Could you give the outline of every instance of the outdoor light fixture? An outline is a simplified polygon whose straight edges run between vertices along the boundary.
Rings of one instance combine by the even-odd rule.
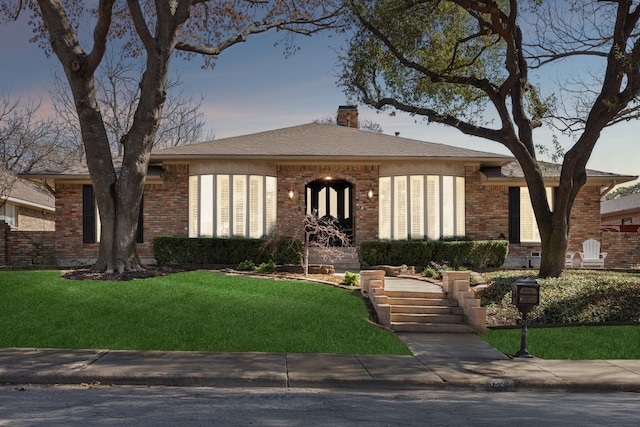
[[[539,305],[540,299],[540,287],[536,280],[528,277],[527,278],[519,279],[512,284],[512,304],[516,305],[516,306],[522,315],[521,324],[521,343],[520,350],[513,355],[515,357],[521,357],[532,358],[533,356],[526,350],[527,330],[528,321],[527,318],[528,313],[536,306]]]
[[[294,189],[289,189],[288,192],[288,196],[290,200],[291,198],[291,201],[294,197],[295,193]]]
[[[372,199],[374,195],[374,191],[372,187],[369,187],[367,191],[367,197],[368,199]]]

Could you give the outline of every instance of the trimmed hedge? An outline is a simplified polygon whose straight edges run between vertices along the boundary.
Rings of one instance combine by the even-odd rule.
[[[177,264],[182,265],[221,265],[234,267],[246,260],[251,260],[258,264],[266,263],[272,260],[278,264],[299,264],[299,255],[301,251],[301,241],[290,239],[282,239],[274,243],[269,242],[265,239],[225,238],[195,238],[173,237],[158,237],[153,240],[154,257],[159,265]]]
[[[480,269],[490,267],[500,267],[504,262],[508,252],[508,242],[503,240],[493,240],[491,241],[371,241],[363,242],[360,246],[360,256],[364,263],[371,266],[380,265],[410,265],[418,267],[427,267],[431,262],[440,263],[445,263],[454,268],[461,267]]]

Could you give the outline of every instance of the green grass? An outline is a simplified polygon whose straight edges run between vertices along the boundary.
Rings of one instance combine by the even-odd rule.
[[[583,326],[548,328],[528,328],[527,335],[527,349],[533,356],[544,359],[592,360],[605,359],[640,359],[640,325],[628,325],[624,326]],[[480,337],[504,353],[512,355],[520,349],[520,343],[521,329],[490,329]]]
[[[149,350],[298,352],[373,354],[411,354],[405,345],[394,335],[369,323],[366,305],[359,295],[338,288],[307,282],[246,278],[201,271],[182,273],[149,279],[113,282],[105,281],[78,281],[62,279],[57,271],[0,272],[0,347],[78,348],[130,349]]]

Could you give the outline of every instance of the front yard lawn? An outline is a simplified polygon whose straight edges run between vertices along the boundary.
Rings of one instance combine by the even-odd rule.
[[[131,281],[70,280],[62,278],[59,271],[2,271],[0,275],[0,347],[132,349],[147,350],[298,352],[371,354],[411,354],[395,335],[368,322],[368,312],[362,297],[348,291],[321,284],[297,281],[261,279],[225,275],[213,272],[197,271]]]

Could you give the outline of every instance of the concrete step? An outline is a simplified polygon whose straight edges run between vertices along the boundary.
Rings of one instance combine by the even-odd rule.
[[[436,323],[426,323],[404,322],[391,322],[390,326],[392,330],[400,332],[414,332],[437,333],[474,333],[472,326],[467,324],[458,324]]]
[[[447,294],[445,292],[437,291],[425,291],[403,290],[391,290],[385,289],[385,294],[389,297],[394,297],[401,298],[405,297],[410,298],[446,298]]]
[[[463,309],[458,306],[451,306],[442,304],[444,305],[391,305],[391,313],[403,313],[426,314],[441,314],[443,315],[450,314],[463,315]]]
[[[442,323],[457,324],[464,323],[466,319],[465,315],[447,314],[434,314],[412,313],[395,313],[392,311],[390,315],[391,322],[426,323]]]
[[[401,297],[388,297],[388,303],[391,305],[396,305],[400,306],[404,305],[413,306],[458,306],[458,301],[446,298],[423,298]]]

